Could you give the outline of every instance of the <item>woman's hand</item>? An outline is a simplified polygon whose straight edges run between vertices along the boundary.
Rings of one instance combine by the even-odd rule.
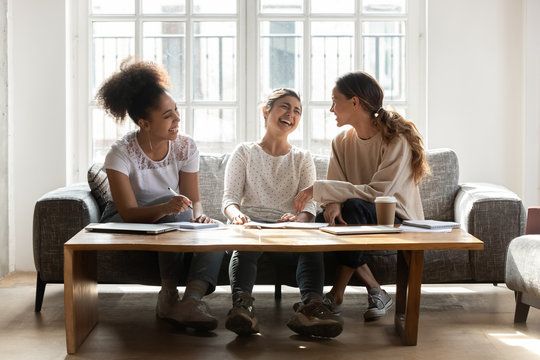
[[[215,223],[215,220],[214,220],[206,215],[204,214],[202,214],[197,217],[191,220],[191,222],[202,223]]]
[[[313,185],[310,186],[300,191],[296,196],[294,201],[295,209],[297,212],[301,212],[304,208],[307,202],[313,198]]]
[[[231,219],[232,224],[235,225],[242,225],[252,220],[246,215],[242,213],[239,213]]]
[[[185,211],[189,209],[192,203],[190,199],[184,196],[173,196],[170,201],[164,204],[164,211],[166,215],[173,214],[178,214]]]
[[[336,224],[336,220],[341,224],[346,224],[344,225],[348,224],[343,220],[341,210],[341,204],[339,203],[330,203],[325,206],[323,215],[326,222],[328,222],[330,226],[334,226]]]
[[[298,221],[297,215],[290,213],[284,213],[281,218],[276,221],[278,222],[294,222]]]

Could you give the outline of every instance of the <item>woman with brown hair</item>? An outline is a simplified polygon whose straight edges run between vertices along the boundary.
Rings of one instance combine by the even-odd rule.
[[[315,181],[315,165],[309,152],[292,145],[288,141],[288,137],[299,125],[302,112],[302,107],[299,95],[292,89],[277,89],[266,100],[262,109],[266,130],[262,140],[239,144],[231,155],[225,171],[224,190],[222,210],[231,223],[240,225],[252,220],[260,222],[280,222],[287,221],[312,222],[316,213],[316,204],[312,201],[307,201],[295,211],[294,198],[299,191]],[[297,262],[296,277],[302,301],[294,306],[295,313],[286,324],[292,330],[305,336],[335,337],[341,333],[343,325],[341,318],[333,314],[323,303],[323,282],[324,278],[322,253],[311,252],[298,254],[286,253],[279,255],[294,257]],[[259,332],[259,326],[254,307],[252,292],[257,273],[257,262],[263,252],[234,251],[230,261],[229,274],[231,285],[233,305],[227,316],[225,327],[241,336],[253,334]]]
[[[351,128],[338,134],[332,142],[332,154],[328,165],[327,180],[315,181],[313,185],[301,190],[295,199],[295,209],[302,208],[307,201],[313,199],[322,203],[323,212],[318,214],[316,221],[327,221],[330,225],[339,224],[376,224],[377,220],[374,201],[377,196],[394,196],[397,201],[395,223],[400,223],[405,219],[424,219],[423,210],[418,187],[424,175],[429,172],[421,137],[413,123],[404,119],[400,114],[383,108],[383,90],[374,78],[365,72],[354,72],[345,75],[338,79],[332,93],[332,104],[330,111],[335,114],[338,127],[350,124]],[[380,286],[371,272],[360,251],[335,253],[339,264],[337,280],[330,292],[325,295],[325,302],[335,313],[339,313],[339,306],[342,302],[346,286],[354,272],[362,279],[368,290],[369,308],[363,315],[366,321],[379,319],[392,305],[392,299]]]

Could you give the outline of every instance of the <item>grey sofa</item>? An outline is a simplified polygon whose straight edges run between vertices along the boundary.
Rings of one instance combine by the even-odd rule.
[[[420,186],[425,218],[460,222],[465,230],[484,241],[486,248],[482,251],[425,251],[424,274],[423,283],[474,282],[504,282],[506,250],[509,242],[523,233],[526,215],[520,198],[504,187],[490,184],[458,184],[459,167],[456,153],[448,149],[428,150],[427,157],[432,173]],[[63,244],[90,222],[99,222],[100,209],[87,184],[75,184],[48,192],[36,202],[34,213],[33,232],[33,248],[37,277],[35,311],[40,311],[46,283],[63,283]],[[98,254],[98,282],[103,283],[129,283],[159,285],[159,274],[156,253],[139,251],[125,252],[118,251],[110,252],[103,251]],[[225,220],[220,208],[222,198],[224,171],[229,155],[225,154],[220,155],[202,154],[200,162],[200,191],[205,212],[214,219]],[[280,296],[281,284],[295,286],[295,263],[277,261],[278,253],[266,253],[260,258],[257,284],[276,284],[276,297]],[[377,279],[383,284],[395,283],[397,255],[395,251],[369,251],[367,255],[368,263]],[[334,280],[335,263],[331,254],[325,254],[326,283],[330,284]],[[325,178],[328,157],[314,156],[318,179]],[[230,255],[226,254],[219,279],[219,284],[228,284],[227,268]]]

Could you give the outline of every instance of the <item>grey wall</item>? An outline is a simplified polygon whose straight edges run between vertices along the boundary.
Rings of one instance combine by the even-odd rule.
[[[0,0],[0,278],[4,277],[9,271],[9,242],[8,181],[8,73],[7,69],[8,65],[7,60],[7,0]]]

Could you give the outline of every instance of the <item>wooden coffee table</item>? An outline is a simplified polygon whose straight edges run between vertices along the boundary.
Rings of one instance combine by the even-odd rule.
[[[158,235],[144,235],[101,233],[88,232],[83,229],[64,245],[64,279],[65,317],[67,352],[71,354],[76,352],[98,321],[98,302],[96,252],[102,250],[127,250],[181,252],[198,252],[232,250],[290,252],[360,250],[398,250],[396,285],[396,297],[395,328],[405,345],[417,345],[417,340],[424,250],[483,250],[483,242],[460,229],[453,229],[450,233],[417,232],[390,234],[358,235],[333,235],[317,230],[277,229],[245,229],[239,226],[230,226],[225,229],[207,231],[171,232]]]

